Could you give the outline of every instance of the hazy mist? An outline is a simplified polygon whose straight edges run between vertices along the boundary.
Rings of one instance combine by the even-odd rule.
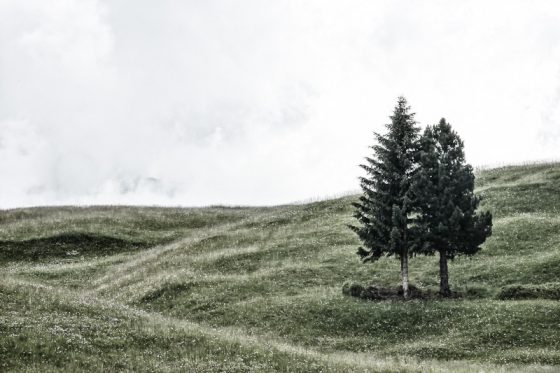
[[[406,95],[421,125],[432,124],[445,116],[464,139],[468,161],[477,166],[560,158],[560,4],[556,1],[277,1],[187,1],[1,0],[0,5],[0,208],[50,204],[145,204],[149,205],[274,204],[342,193],[358,188],[359,165],[369,152],[373,131],[382,131],[399,94]]]

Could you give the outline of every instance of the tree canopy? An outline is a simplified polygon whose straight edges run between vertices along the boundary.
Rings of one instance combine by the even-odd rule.
[[[430,255],[436,252],[440,253],[440,292],[444,295],[450,295],[448,280],[447,259],[452,259],[458,254],[472,255],[480,250],[480,246],[491,233],[492,219],[490,212],[476,213],[481,199],[474,192],[474,182],[475,178],[472,167],[466,164],[463,141],[443,117],[437,125],[427,126],[420,140],[419,165],[412,184],[410,194],[416,214],[415,218],[416,244],[414,249],[416,252]]]
[[[416,160],[418,149],[418,138],[420,130],[415,121],[414,116],[404,97],[399,97],[398,101],[390,118],[391,122],[386,125],[387,133],[383,135],[374,133],[377,143],[371,147],[374,155],[366,158],[366,164],[360,166],[367,172],[367,177],[361,177],[360,183],[363,193],[358,202],[354,203],[356,209],[355,216],[360,224],[352,227],[364,245],[358,248],[358,254],[364,262],[375,261],[382,256],[397,256],[401,261],[401,268],[404,296],[408,297],[408,264],[409,248],[411,240],[409,227],[412,204],[408,195],[416,165]]]
[[[362,243],[356,252],[364,262],[376,261],[383,256],[394,256],[400,259],[402,283],[404,298],[408,297],[408,257],[417,254],[431,255],[440,253],[440,293],[445,296],[451,295],[448,279],[447,260],[461,254],[472,255],[480,250],[480,246],[491,233],[492,217],[489,212],[476,213],[481,198],[474,194],[474,175],[472,167],[465,162],[463,141],[444,119],[434,126],[427,126],[422,136],[405,97],[399,97],[384,134],[375,133],[376,144],[371,147],[373,153],[361,167],[367,172],[366,177],[360,178],[360,185],[363,192],[358,201],[353,204],[356,209],[354,215],[359,224],[350,227],[358,236]]]

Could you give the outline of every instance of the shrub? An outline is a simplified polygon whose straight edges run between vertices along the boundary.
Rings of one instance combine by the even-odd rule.
[[[353,282],[348,282],[348,281],[343,284],[342,291],[344,295],[356,297],[361,297],[363,290],[364,292],[364,288],[361,284]]]
[[[376,285],[372,285],[365,287],[358,283],[348,281],[343,284],[342,291],[344,295],[355,297],[367,300],[380,300],[403,299],[403,290],[402,285],[394,288],[389,288]],[[423,291],[415,286],[410,284],[409,289],[409,299],[422,299],[434,296],[430,291]]]
[[[560,283],[544,283],[546,284],[532,285],[519,285],[517,284],[505,286],[501,289],[496,298],[503,300],[510,299],[545,299],[560,300]]]

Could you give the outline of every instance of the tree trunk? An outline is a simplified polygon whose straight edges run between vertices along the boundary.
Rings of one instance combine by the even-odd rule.
[[[408,253],[405,249],[401,256],[401,273],[402,277],[403,297],[406,299],[410,298],[409,297],[409,288],[408,267]]]
[[[439,251],[440,259],[440,293],[442,296],[449,297],[451,294],[449,283],[448,267],[446,253],[443,249]]]

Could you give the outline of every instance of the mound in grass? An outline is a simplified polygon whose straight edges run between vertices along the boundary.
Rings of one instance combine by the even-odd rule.
[[[357,282],[344,282],[342,289],[342,293],[347,296],[359,298],[366,300],[376,300],[380,301],[385,300],[395,300],[404,299],[402,285],[392,288],[376,285],[372,285],[365,287]],[[436,297],[438,293],[428,290],[423,290],[413,285],[409,285],[410,299],[427,299]]]
[[[502,300],[515,299],[543,299],[560,300],[560,283],[543,283],[545,284],[533,285],[528,284],[522,285],[520,284],[504,286],[497,295],[497,298]]]
[[[0,260],[8,261],[27,260],[39,260],[49,258],[61,258],[79,256],[85,256],[108,255],[136,248],[143,248],[147,246],[141,242],[134,242],[122,239],[104,235],[81,233],[65,233],[53,236],[17,241],[6,240],[0,242]]]

